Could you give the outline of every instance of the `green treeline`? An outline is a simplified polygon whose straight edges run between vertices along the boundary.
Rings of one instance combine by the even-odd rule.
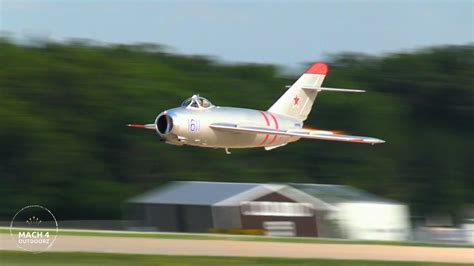
[[[427,48],[412,52],[373,57],[361,54],[334,54],[328,62],[331,69],[324,86],[332,87],[367,89],[365,94],[321,93],[306,125],[315,128],[343,130],[348,133],[376,137],[386,140],[386,144],[375,146],[345,143],[305,140],[268,152],[262,149],[234,150],[232,155],[225,155],[223,150],[173,146],[162,143],[155,132],[124,127],[128,123],[150,123],[163,110],[179,105],[185,98],[198,93],[208,98],[216,105],[246,107],[266,110],[299,75],[283,76],[279,68],[271,65],[224,64],[207,57],[174,55],[159,45],[97,45],[81,42],[18,45],[6,39],[0,39],[0,194],[1,198],[0,217],[9,220],[18,209],[27,205],[40,204],[52,210],[59,219],[112,219],[120,217],[120,205],[123,200],[171,180],[203,180],[253,182],[297,182],[343,184],[354,186],[393,199],[409,203],[413,214],[446,213],[456,215],[464,203],[474,201],[474,45]]]

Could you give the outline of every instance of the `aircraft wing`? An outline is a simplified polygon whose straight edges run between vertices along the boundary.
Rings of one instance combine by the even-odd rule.
[[[335,141],[348,142],[371,144],[378,144],[385,143],[385,141],[377,138],[369,137],[347,135],[337,134],[330,131],[320,130],[299,129],[289,130],[284,130],[250,126],[240,126],[235,124],[223,123],[215,123],[210,125],[211,128],[215,129],[228,131],[233,132],[240,132],[255,133],[268,134],[279,135],[292,136],[309,139],[314,139]]]

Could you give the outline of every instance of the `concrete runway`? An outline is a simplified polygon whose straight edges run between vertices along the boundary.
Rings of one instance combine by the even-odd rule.
[[[118,253],[147,254],[176,255],[221,256],[271,257],[310,258],[369,260],[416,261],[474,263],[474,248],[426,247],[392,246],[386,245],[338,244],[290,243],[223,240],[198,240],[116,237],[74,236],[59,236],[49,251],[64,252],[95,252]],[[20,250],[8,234],[0,234],[0,249],[7,250]]]

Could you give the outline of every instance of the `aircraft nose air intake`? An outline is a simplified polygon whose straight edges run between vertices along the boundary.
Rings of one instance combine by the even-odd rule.
[[[160,114],[157,118],[155,122],[157,131],[161,137],[163,137],[171,132],[173,128],[173,121],[172,117],[166,114]]]

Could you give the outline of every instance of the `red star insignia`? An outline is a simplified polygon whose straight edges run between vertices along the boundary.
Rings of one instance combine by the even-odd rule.
[[[299,102],[300,98],[296,95],[294,99],[293,97],[294,103],[294,105],[299,105]]]

